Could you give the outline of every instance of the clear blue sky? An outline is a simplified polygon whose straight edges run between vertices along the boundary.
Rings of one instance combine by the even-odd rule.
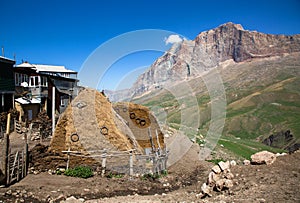
[[[264,0],[252,1],[228,1],[217,0],[213,1],[189,0],[138,0],[134,1],[116,0],[83,0],[79,1],[73,0],[18,0],[0,0],[0,46],[5,46],[5,57],[12,58],[16,54],[17,63],[21,63],[21,60],[27,60],[32,63],[65,65],[67,68],[79,71],[86,58],[100,45],[110,39],[126,32],[143,29],[162,29],[178,33],[190,39],[194,39],[199,32],[207,30],[229,21],[242,24],[245,29],[274,34],[300,34],[300,0],[268,1]],[[120,61],[115,65],[116,69],[122,68],[128,72],[132,68],[136,68],[149,65],[160,53],[147,52],[146,54],[128,60]],[[117,80],[112,80],[103,88],[114,88]],[[122,77],[124,73],[116,71],[109,77]]]

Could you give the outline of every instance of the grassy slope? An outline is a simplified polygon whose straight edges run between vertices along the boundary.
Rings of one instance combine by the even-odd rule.
[[[226,120],[222,136],[219,142],[226,149],[232,152],[239,157],[247,158],[255,152],[263,149],[267,149],[271,151],[278,152],[278,150],[270,148],[261,144],[262,140],[275,132],[284,131],[290,129],[295,138],[292,142],[300,142],[300,59],[299,55],[290,55],[292,56],[281,57],[264,60],[258,60],[236,64],[232,64],[224,68],[218,68],[224,83],[226,92],[227,104]],[[183,107],[179,105],[175,98],[170,92],[163,91],[152,93],[145,97],[136,101],[150,107],[158,106],[163,108],[163,113],[167,115],[167,122],[171,127],[179,129],[181,120],[181,113],[180,108],[192,108],[187,105]],[[197,99],[200,111],[200,121],[199,125],[200,133],[205,136],[209,126],[210,116],[210,98],[202,79],[199,78],[189,81],[191,88],[196,94]],[[190,132],[187,128],[186,134],[192,138],[194,132]],[[284,147],[287,145],[283,143],[279,147]],[[187,99],[186,104],[190,103]],[[241,139],[234,139],[237,137]]]

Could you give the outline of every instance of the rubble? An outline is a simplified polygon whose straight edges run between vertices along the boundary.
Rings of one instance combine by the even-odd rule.
[[[212,197],[212,191],[214,190],[219,192],[225,190],[229,189],[233,187],[233,182],[232,180],[235,176],[231,173],[230,168],[232,166],[229,161],[224,162],[222,161],[217,164],[218,165],[213,166],[211,171],[208,176],[207,182],[202,184],[201,189],[202,197],[208,196]]]

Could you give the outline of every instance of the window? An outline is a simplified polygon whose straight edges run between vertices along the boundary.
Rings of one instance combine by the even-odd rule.
[[[20,85],[24,82],[28,82],[26,83],[30,82],[28,80],[28,75],[20,73],[15,73],[15,85],[18,86],[22,86]]]
[[[29,86],[31,87],[35,87],[39,86],[39,76],[32,76],[31,75],[30,80]]]
[[[47,77],[41,77],[41,86],[47,87]]]

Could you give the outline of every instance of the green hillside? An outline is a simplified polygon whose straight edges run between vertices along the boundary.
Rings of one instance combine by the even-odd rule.
[[[294,137],[294,139],[288,142],[277,143],[276,146],[282,149],[292,144],[300,141],[300,54],[295,54],[280,57],[276,57],[239,63],[232,63],[226,67],[220,66],[218,70],[223,80],[226,94],[227,108],[225,126],[219,144],[234,154],[240,157],[246,158],[254,152],[266,149],[276,152],[279,150],[266,146],[260,142],[264,139],[277,132],[290,130]],[[189,105],[189,97],[184,101],[185,105],[180,105],[180,103],[171,93],[166,90],[162,90],[156,91],[134,101],[143,104],[151,108],[156,107],[162,108],[157,113],[158,117],[166,117],[166,122],[168,126],[177,129],[180,127],[185,130],[187,136],[193,138],[196,133],[206,136],[210,124],[211,104],[211,100],[203,79],[201,77],[188,81],[191,89],[194,92],[197,99],[200,115],[199,131],[197,132],[181,125],[181,110],[184,109],[192,114],[195,113],[194,107]]]

